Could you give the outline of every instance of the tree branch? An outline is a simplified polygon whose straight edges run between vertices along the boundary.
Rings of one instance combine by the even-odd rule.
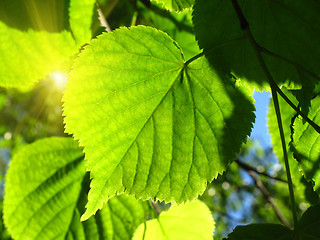
[[[271,179],[286,183],[287,183],[287,181],[283,179],[278,177],[274,177],[270,175],[267,173],[258,171],[257,169],[243,162],[238,159],[234,161],[242,168],[247,171],[252,171],[260,175],[262,175]]]
[[[247,170],[248,174],[251,176],[255,183],[255,184],[264,196],[267,201],[268,202],[269,202],[278,218],[283,224],[289,228],[291,227],[289,223],[284,217],[282,213],[276,205],[275,201],[274,200],[258,177],[256,176],[255,172],[251,170]]]

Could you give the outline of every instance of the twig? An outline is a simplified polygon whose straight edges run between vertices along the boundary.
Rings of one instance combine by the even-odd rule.
[[[287,181],[283,179],[278,177],[274,177],[270,175],[267,173],[258,171],[257,169],[243,162],[238,159],[234,161],[239,165],[239,166],[245,170],[249,171],[249,170],[254,172],[260,175],[262,175],[271,179],[279,181],[286,183],[287,183]]]
[[[291,208],[294,222],[294,231],[298,233],[298,220],[296,211],[295,206],[295,200],[294,196],[293,185],[291,177],[290,169],[287,152],[285,140],[282,123],[277,91],[285,96],[275,82],[262,57],[261,53],[261,49],[260,49],[251,32],[249,25],[242,12],[237,1],[238,0],[231,0],[237,15],[240,22],[241,29],[243,30],[249,41],[254,50],[257,57],[260,65],[266,76],[269,82],[271,89],[272,97],[276,113],[279,130],[281,141],[287,176],[288,182],[289,193],[292,206]]]
[[[108,32],[112,31],[102,11],[98,3],[96,3],[98,15],[99,15],[99,20],[102,27],[105,27],[105,30]]]

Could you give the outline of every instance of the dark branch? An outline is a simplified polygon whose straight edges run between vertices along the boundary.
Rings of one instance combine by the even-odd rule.
[[[279,181],[286,183],[287,183],[287,181],[283,179],[278,177],[274,177],[270,175],[267,173],[258,171],[257,169],[243,162],[238,159],[235,162],[242,168],[247,171],[252,171],[260,175],[262,175],[271,179]]]

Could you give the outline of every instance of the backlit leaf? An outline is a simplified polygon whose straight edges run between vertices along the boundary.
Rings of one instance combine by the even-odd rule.
[[[43,78],[52,71],[62,71],[69,67],[70,57],[77,53],[79,47],[90,40],[91,36],[91,26],[94,2],[93,0],[80,1],[76,0],[65,1],[61,0],[52,1],[48,0],[3,0],[0,4],[0,60],[1,64],[0,73],[0,87],[26,89],[30,88],[34,83]],[[65,13],[68,11],[69,1],[70,3],[70,10],[69,8],[70,20]],[[73,32],[72,34],[69,30],[69,23]]]
[[[292,145],[295,156],[299,162],[301,166],[306,179],[315,181],[315,190],[319,190],[320,184],[320,173],[319,169],[320,163],[320,142],[319,133],[317,132],[307,123],[299,116],[295,119],[293,127],[294,127],[293,141]],[[309,110],[308,117],[317,124],[320,125],[320,96],[318,96],[311,101],[311,105]]]
[[[159,3],[165,8],[171,11],[181,11],[186,8],[190,8],[193,5],[194,1],[195,0],[151,0],[151,2],[154,2]]]
[[[167,211],[160,214],[158,218],[147,221],[146,224],[141,224],[136,231],[134,235],[133,240],[163,240],[167,239],[184,240],[211,240],[213,235],[214,227],[214,222],[210,211],[206,205],[202,202],[198,200],[179,205],[175,204]]]
[[[146,199],[152,197],[160,200],[181,202],[194,199],[205,190],[207,182],[212,180],[224,171],[229,162],[235,159],[241,145],[250,131],[254,117],[252,100],[244,96],[242,92],[233,85],[230,80],[211,69],[204,57],[185,65],[180,48],[168,35],[149,27],[138,26],[130,28],[122,28],[113,32],[104,34],[94,41],[81,53],[74,66],[64,96],[64,111],[67,132],[73,134],[85,148],[87,163],[87,170],[91,171],[92,181],[88,199],[87,210],[82,219],[88,218],[111,197],[122,192],[133,194],[138,198]]]
[[[18,152],[11,161],[6,180],[4,206],[4,216],[5,224],[13,238],[19,240],[29,239],[33,240],[38,239],[44,240],[51,239],[67,239],[84,240],[113,239],[118,235],[122,239],[130,239],[138,225],[146,219],[145,203],[139,202],[132,197],[120,196],[110,199],[102,210],[85,222],[80,222],[80,216],[83,214],[89,188],[89,178],[85,176],[85,170],[82,149],[70,138],[47,138],[27,146]]]

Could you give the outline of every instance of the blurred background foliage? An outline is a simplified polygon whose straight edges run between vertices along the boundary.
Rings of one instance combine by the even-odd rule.
[[[292,219],[284,166],[280,164],[271,147],[263,146],[259,140],[250,138],[243,146],[237,160],[230,165],[225,173],[216,180],[209,184],[204,194],[199,198],[210,207],[216,223],[215,240],[226,236],[237,225],[249,223],[280,223],[292,225]],[[30,90],[23,92],[11,89],[0,89],[0,214],[2,208],[4,177],[11,158],[17,150],[27,144],[39,139],[52,136],[64,136],[61,99],[63,90],[63,83],[67,77],[67,73],[52,73],[37,84]],[[180,44],[187,59],[200,52],[195,40],[192,23],[192,10],[186,10],[179,14],[166,11],[148,1],[122,0],[99,0],[95,10],[99,9],[111,30],[120,27],[142,24],[155,27],[166,32]],[[300,216],[309,206],[319,202],[319,198],[312,188],[312,183],[308,182],[302,177],[295,182],[297,209]],[[106,30],[101,26],[99,21],[95,20],[92,26],[93,37]],[[0,218],[0,239],[10,239]],[[159,212],[169,207],[161,203],[156,205]],[[37,169],[30,169],[31,172]]]

